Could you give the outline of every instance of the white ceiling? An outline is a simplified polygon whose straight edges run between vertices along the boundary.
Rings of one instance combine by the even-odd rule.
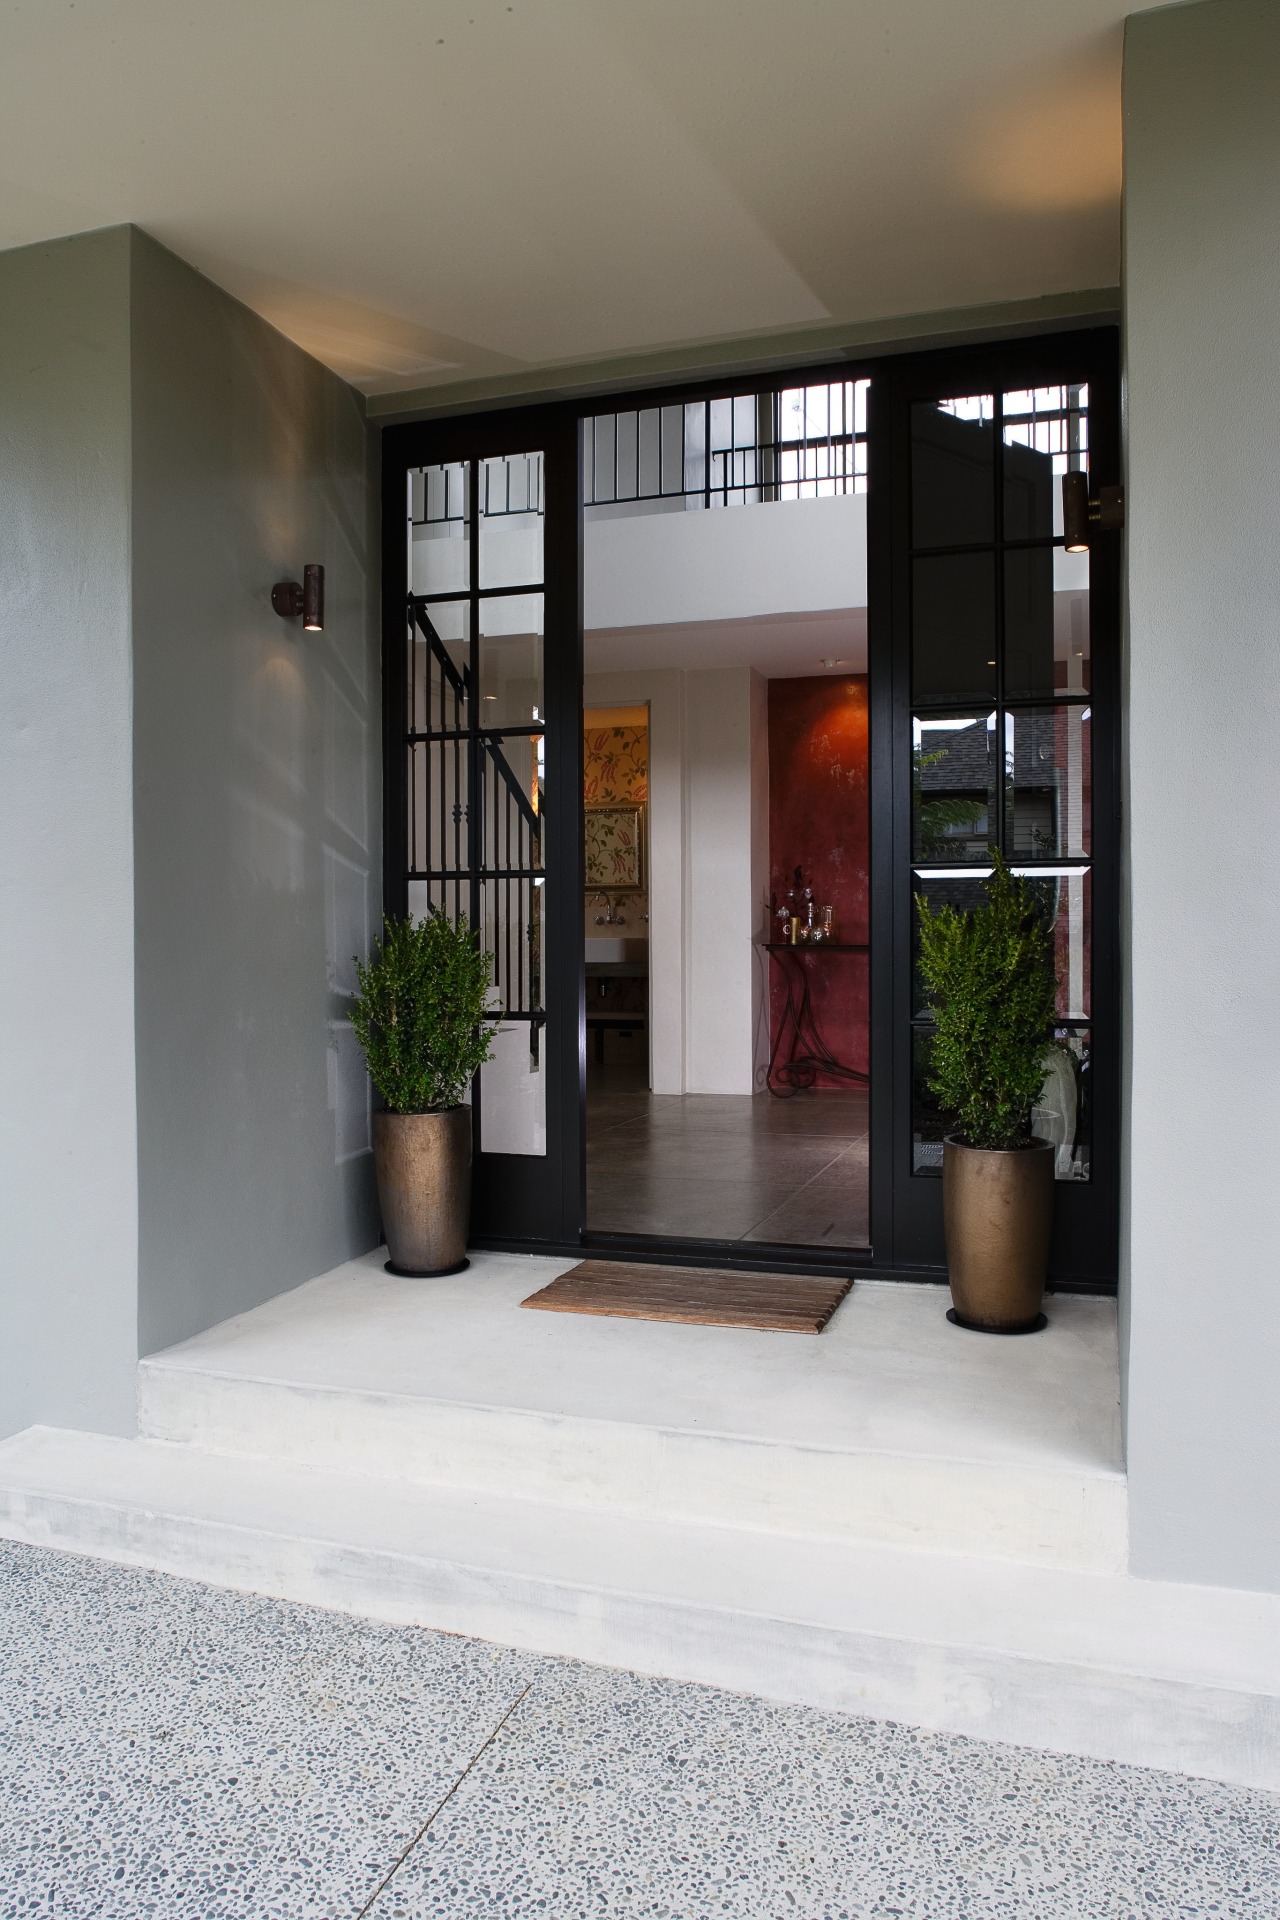
[[[588,676],[665,669],[704,670],[750,666],[767,678],[819,676],[825,673],[864,674],[867,670],[867,608],[863,607],[625,628],[588,629],[585,635],[585,666]]]
[[[1119,267],[1120,22],[1141,0],[362,0],[26,0],[0,13],[0,247],[129,220],[142,226],[368,392],[385,392],[664,348],[1114,285]]]

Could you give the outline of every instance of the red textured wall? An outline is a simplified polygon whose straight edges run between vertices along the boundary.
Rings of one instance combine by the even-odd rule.
[[[780,903],[796,866],[801,866],[818,904],[829,902],[834,906],[837,942],[866,943],[869,938],[868,718],[866,677],[825,676],[769,680],[768,693],[770,792],[770,889]],[[812,953],[802,963],[810,974],[812,1007],[819,1029],[832,1055],[864,1073],[869,1069],[869,968],[867,956]],[[776,962],[769,962],[773,976],[771,1000],[772,1036],[776,1040],[785,1000]],[[817,1086],[849,1085],[823,1077]]]

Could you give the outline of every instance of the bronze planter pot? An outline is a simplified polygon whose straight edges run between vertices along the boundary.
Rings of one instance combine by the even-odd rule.
[[[455,1273],[467,1267],[466,1249],[469,1221],[472,1147],[472,1110],[466,1105],[437,1112],[405,1115],[382,1111],[373,1114],[374,1158],[378,1195],[389,1255],[385,1269],[396,1274],[423,1277]]]
[[[964,1327],[994,1333],[1021,1333],[1035,1330],[1044,1323],[1040,1311],[1046,1278],[1054,1194],[1055,1147],[1044,1142],[1010,1150],[975,1150],[949,1138],[944,1143],[943,1176],[944,1229],[954,1320]]]

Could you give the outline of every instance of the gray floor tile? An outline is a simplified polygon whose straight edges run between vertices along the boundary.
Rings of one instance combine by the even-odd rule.
[[[774,1240],[788,1244],[865,1246],[868,1209],[866,1144],[869,1101],[863,1090],[822,1092],[782,1100],[772,1096],[654,1095],[635,1085],[631,1070],[605,1071],[589,1093],[587,1139],[588,1225],[597,1230],[714,1239]]]

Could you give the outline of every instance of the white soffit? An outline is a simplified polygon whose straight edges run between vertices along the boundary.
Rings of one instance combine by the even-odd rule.
[[[509,0],[222,0],[206,8],[162,0],[7,7],[0,25],[0,247],[127,221],[140,225],[368,393],[386,393],[759,334],[763,336],[1114,285],[1119,272],[1121,22],[1135,0]]]

